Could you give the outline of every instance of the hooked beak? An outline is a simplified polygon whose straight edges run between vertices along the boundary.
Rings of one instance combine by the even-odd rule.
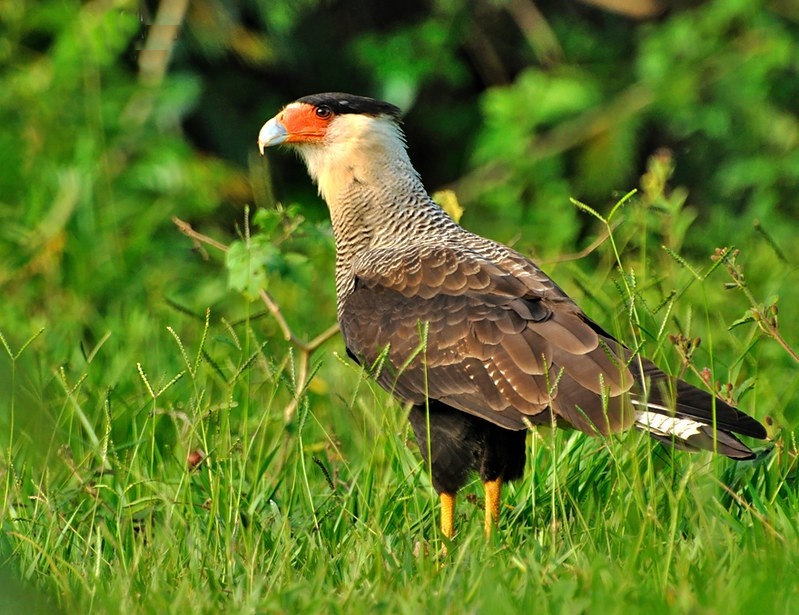
[[[278,116],[271,119],[264,124],[259,133],[258,140],[258,145],[261,155],[263,155],[265,148],[283,143],[288,139],[289,134],[284,125],[278,120]]]

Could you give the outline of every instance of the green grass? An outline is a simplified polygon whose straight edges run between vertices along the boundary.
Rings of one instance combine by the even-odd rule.
[[[707,454],[673,453],[636,432],[605,440],[543,428],[530,436],[527,477],[506,490],[499,530],[489,543],[483,538],[480,484],[470,484],[458,502],[455,540],[445,545],[437,529],[437,501],[400,407],[350,363],[336,356],[342,346],[336,337],[312,357],[313,384],[300,392],[298,409],[287,423],[283,415],[297,392],[295,352],[276,333],[273,323],[230,294],[228,311],[242,314],[238,322],[212,313],[206,318],[164,307],[152,315],[134,308],[123,318],[108,318],[109,334],[78,350],[77,340],[45,330],[27,339],[4,331],[0,375],[8,395],[0,429],[0,465],[5,596],[37,597],[41,612],[259,613],[264,612],[456,612],[617,613],[791,612],[799,596],[793,572],[799,568],[799,500],[796,445],[789,429],[796,368],[773,340],[762,336],[753,324],[727,332],[727,326],[747,308],[746,297],[723,290],[725,268],[697,264],[645,245],[660,231],[635,199],[627,220],[613,231],[613,245],[602,244],[590,274],[569,265],[555,272],[586,290],[580,300],[592,313],[677,373],[713,364],[717,380],[756,383],[740,387],[741,404],[762,419],[773,416],[771,452],[752,462],[737,463]],[[709,340],[685,363],[667,338],[675,330]],[[771,274],[758,278],[768,286],[786,274],[771,261]],[[272,289],[287,301],[295,299],[297,286]],[[198,450],[205,456],[198,464],[186,462]],[[208,268],[208,277],[222,275],[215,265]]]

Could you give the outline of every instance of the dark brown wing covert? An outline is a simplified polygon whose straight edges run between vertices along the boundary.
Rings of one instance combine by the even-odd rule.
[[[630,426],[633,412],[624,410],[623,397],[634,381],[628,368],[600,338],[577,306],[536,269],[531,276],[519,275],[519,261],[498,264],[465,249],[433,246],[373,252],[356,265],[354,290],[345,298],[339,318],[348,350],[374,372],[379,383],[401,399],[420,405],[428,397],[510,429],[524,429],[528,424],[550,421],[547,407],[576,428],[589,432],[605,434]]]

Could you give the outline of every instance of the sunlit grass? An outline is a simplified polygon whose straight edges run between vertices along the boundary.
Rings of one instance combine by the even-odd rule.
[[[757,461],[738,463],[709,455],[672,452],[636,432],[605,440],[543,427],[529,436],[527,476],[506,490],[498,532],[487,543],[482,533],[481,487],[476,479],[459,496],[454,540],[446,545],[437,528],[438,502],[400,406],[351,363],[338,357],[341,342],[329,341],[311,360],[312,387],[300,387],[291,346],[260,333],[268,323],[252,319],[248,303],[239,322],[165,309],[154,320],[140,315],[109,323],[111,333],[69,361],[71,341],[48,337],[48,331],[23,340],[3,331],[2,374],[10,402],[2,422],[2,551],[14,591],[33,591],[64,612],[400,612],[642,612],[789,612],[799,593],[792,574],[799,564],[799,532],[795,442],[779,423],[770,427],[775,442],[761,445]],[[656,361],[699,382],[692,369],[710,363],[722,382],[728,375],[759,379],[756,333],[740,345],[714,313],[723,282],[723,270],[704,276],[711,263],[690,269],[666,251],[647,256],[641,246],[651,224],[634,210],[620,227],[609,226],[614,250],[601,246],[591,275],[567,265],[557,272],[576,282],[581,302],[623,337],[630,333]],[[770,360],[772,378],[786,381],[785,395],[775,393],[771,380],[744,388],[744,407],[761,418],[785,416],[793,385],[790,368]],[[702,350],[687,362],[667,339],[674,330],[701,334],[727,353],[723,359]],[[286,424],[286,407],[297,407]]]

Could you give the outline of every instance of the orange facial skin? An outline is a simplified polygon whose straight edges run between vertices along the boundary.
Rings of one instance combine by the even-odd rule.
[[[328,107],[311,105],[303,103],[293,103],[284,108],[276,118],[279,123],[283,125],[288,135],[284,143],[310,142],[323,140],[330,122],[334,115]]]

